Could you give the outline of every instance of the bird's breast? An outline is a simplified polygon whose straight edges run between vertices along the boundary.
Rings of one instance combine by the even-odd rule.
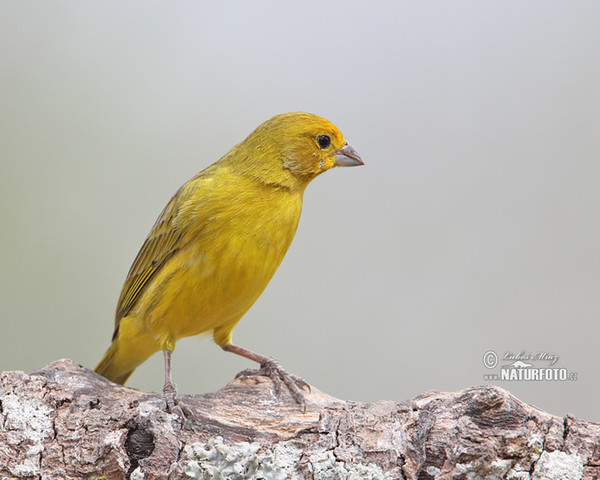
[[[195,237],[186,239],[185,246],[180,250],[157,280],[154,295],[166,300],[154,304],[161,307],[152,312],[149,319],[153,324],[165,326],[175,338],[199,334],[238,320],[245,313],[261,294],[279,266],[293,239],[300,217],[302,197],[276,191],[261,195],[255,195],[241,201],[232,198],[230,203],[221,205],[196,229]]]

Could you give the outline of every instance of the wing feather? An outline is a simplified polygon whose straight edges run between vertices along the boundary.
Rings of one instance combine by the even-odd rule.
[[[182,246],[182,239],[186,231],[176,227],[174,221],[179,209],[178,192],[172,198],[160,215],[137,255],[129,271],[120,296],[117,306],[113,339],[117,337],[120,320],[126,316],[137,303],[155,275],[160,271]]]

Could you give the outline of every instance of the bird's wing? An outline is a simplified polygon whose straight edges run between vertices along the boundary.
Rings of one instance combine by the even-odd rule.
[[[121,319],[127,315],[136,304],[156,273],[160,271],[174,254],[181,248],[185,230],[176,227],[174,220],[177,216],[181,203],[181,199],[178,191],[173,197],[161,213],[139,252],[129,271],[118,302],[117,306],[113,339],[116,338]]]

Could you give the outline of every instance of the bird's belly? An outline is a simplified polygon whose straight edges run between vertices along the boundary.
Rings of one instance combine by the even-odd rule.
[[[163,345],[183,337],[204,333],[225,325],[235,324],[260,296],[281,262],[291,242],[296,224],[287,227],[279,225],[276,231],[266,231],[256,235],[218,236],[182,249],[160,273],[145,294],[141,304],[146,306],[135,315],[143,322],[143,326],[156,334],[157,341]]]

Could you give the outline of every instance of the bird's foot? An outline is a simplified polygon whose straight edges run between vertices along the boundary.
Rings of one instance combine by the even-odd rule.
[[[256,370],[245,370],[239,373],[235,378],[256,375],[266,376],[272,379],[275,389],[276,396],[281,396],[284,386],[288,390],[295,401],[301,407],[303,412],[306,412],[306,405],[304,389],[310,393],[311,389],[310,385],[302,378],[286,372],[277,361],[271,358],[267,358],[261,364],[260,369]]]
[[[163,393],[166,397],[167,395],[176,396],[177,394],[177,388],[175,384],[171,381],[165,381],[163,388]]]
[[[187,428],[191,426],[191,422],[188,418],[192,416],[192,413],[181,401],[177,393],[177,388],[173,382],[166,382],[163,388],[163,393],[166,405],[166,409],[167,413],[178,415],[181,418],[183,427]]]

